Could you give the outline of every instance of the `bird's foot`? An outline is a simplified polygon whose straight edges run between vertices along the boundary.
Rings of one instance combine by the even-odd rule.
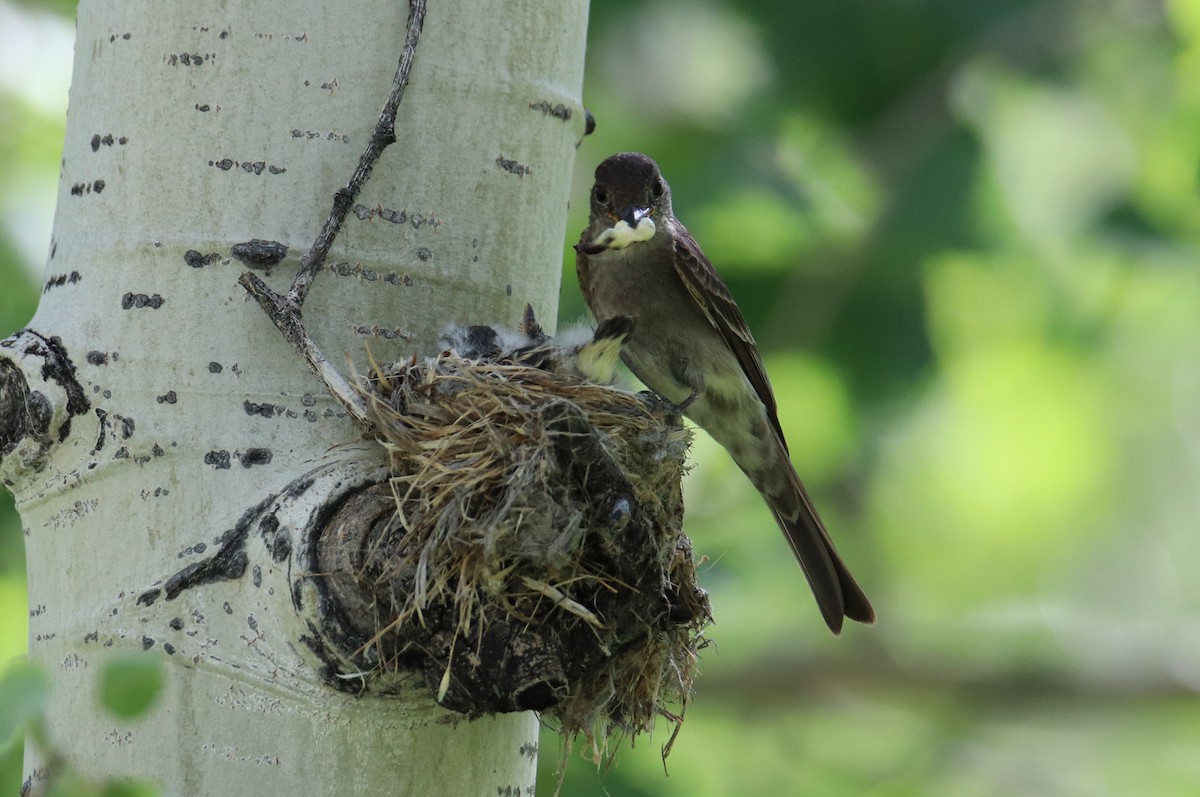
[[[688,408],[692,405],[701,394],[700,390],[693,390],[683,401],[673,407],[673,412],[676,414],[681,415],[685,413]]]
[[[647,390],[638,394],[644,398],[652,412],[674,417],[681,417],[691,405],[702,393],[694,392],[677,404],[653,391]]]
[[[645,390],[638,393],[638,395],[646,404],[650,412],[657,415],[669,416],[675,414],[675,405],[655,392],[649,390]]]

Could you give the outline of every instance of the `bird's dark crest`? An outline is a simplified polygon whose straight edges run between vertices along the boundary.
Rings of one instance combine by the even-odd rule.
[[[662,177],[656,161],[641,153],[627,152],[611,156],[600,163],[595,172],[595,180],[597,184],[606,186],[611,196],[611,204],[615,207],[623,207],[627,205],[645,203],[648,186]]]

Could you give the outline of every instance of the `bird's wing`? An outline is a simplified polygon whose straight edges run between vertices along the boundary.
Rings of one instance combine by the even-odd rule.
[[[786,452],[787,446],[777,416],[776,401],[756,344],[745,320],[731,293],[690,233],[680,224],[676,223],[673,237],[674,251],[673,264],[676,272],[691,296],[708,320],[719,332],[740,363],[742,369],[767,411],[768,416]]]

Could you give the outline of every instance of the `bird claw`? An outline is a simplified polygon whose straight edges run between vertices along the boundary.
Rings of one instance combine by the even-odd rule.
[[[649,390],[638,392],[638,396],[644,400],[648,406],[649,410],[653,413],[666,416],[677,416],[678,414],[673,403],[654,392]]]
[[[683,415],[686,411],[696,400],[700,395],[700,391],[696,390],[693,390],[688,397],[678,404],[673,407],[674,414]]]

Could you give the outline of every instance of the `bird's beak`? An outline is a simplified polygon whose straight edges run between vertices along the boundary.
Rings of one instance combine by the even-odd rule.
[[[625,221],[631,229],[636,229],[643,218],[649,217],[652,211],[648,208],[642,208],[630,205],[622,212],[620,219]]]
[[[609,249],[621,250],[634,243],[650,240],[656,234],[656,225],[651,217],[652,209],[629,206],[623,210],[620,217],[613,216],[615,223],[612,227],[604,229],[592,240],[576,245],[576,251],[583,255],[593,256]]]

